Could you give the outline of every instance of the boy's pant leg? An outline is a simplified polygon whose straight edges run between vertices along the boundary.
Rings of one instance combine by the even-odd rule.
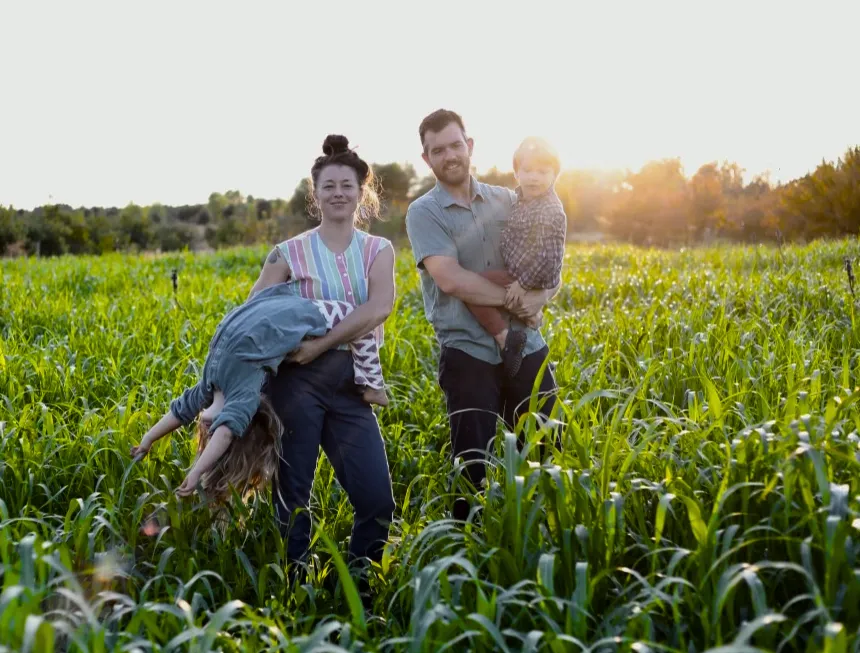
[[[453,458],[461,457],[465,463],[464,474],[476,489],[480,490],[482,482],[486,475],[486,452],[496,431],[497,419],[501,405],[500,366],[487,363],[454,348],[443,347],[440,355],[439,372],[439,384],[445,396],[450,425],[450,433]],[[464,497],[458,496],[455,501],[453,515],[455,519],[464,520],[468,517],[469,503]]]
[[[498,307],[490,306],[481,306],[467,303],[466,306],[484,330],[492,336],[496,336],[509,326],[506,317],[507,313]],[[511,283],[515,280],[505,269],[485,270],[480,275],[498,285],[504,287]]]

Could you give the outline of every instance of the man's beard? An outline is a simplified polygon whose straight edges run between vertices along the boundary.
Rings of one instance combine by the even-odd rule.
[[[458,158],[454,163],[459,164],[451,170],[450,166],[452,162],[450,162],[433,170],[436,177],[441,181],[450,185],[457,185],[462,183],[469,177],[470,173],[468,159]]]

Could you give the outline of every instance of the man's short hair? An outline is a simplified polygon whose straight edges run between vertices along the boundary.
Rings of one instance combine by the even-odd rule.
[[[456,123],[465,136],[465,128],[462,118],[456,113],[452,111],[444,109],[439,109],[428,115],[423,119],[419,127],[419,131],[422,147],[425,147],[425,136],[428,131],[439,132],[452,123]]]
[[[533,158],[552,167],[556,175],[559,175],[561,166],[559,157],[555,149],[544,139],[537,137],[526,137],[518,147],[513,156],[513,162],[514,172],[518,172],[523,159],[528,156]]]

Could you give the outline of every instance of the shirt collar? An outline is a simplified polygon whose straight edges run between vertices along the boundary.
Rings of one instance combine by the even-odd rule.
[[[458,201],[452,197],[450,193],[444,188],[438,180],[437,181],[434,192],[438,201],[443,208],[448,208],[454,205],[459,205]],[[470,176],[471,192],[471,201],[475,201],[476,197],[484,201],[484,195],[483,184],[477,181],[474,176]]]

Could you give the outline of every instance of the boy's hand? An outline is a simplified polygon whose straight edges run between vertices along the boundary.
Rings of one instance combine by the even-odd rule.
[[[526,294],[526,289],[521,286],[519,282],[516,280],[509,285],[507,287],[505,302],[505,307],[512,311],[519,309],[521,306]]]

